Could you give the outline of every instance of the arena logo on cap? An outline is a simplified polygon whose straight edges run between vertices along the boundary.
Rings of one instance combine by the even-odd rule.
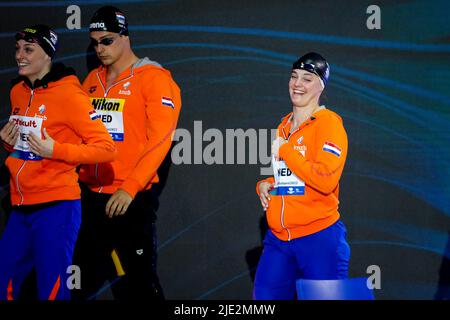
[[[30,33],[36,33],[37,31],[37,30],[29,28],[26,28],[22,31]]]
[[[91,29],[104,28],[105,28],[105,26],[104,22],[94,22],[96,23],[91,23],[90,26]]]

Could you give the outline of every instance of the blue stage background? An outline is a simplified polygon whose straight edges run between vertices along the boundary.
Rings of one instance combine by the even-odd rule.
[[[62,46],[56,59],[75,68],[81,80],[86,76],[88,68],[86,55],[89,41],[86,27],[93,12],[102,5],[113,4],[122,9],[129,20],[132,44],[137,54],[157,61],[170,70],[182,90],[183,107],[178,127],[188,129],[194,138],[194,121],[202,121],[203,132],[214,127],[224,133],[227,129],[274,129],[281,117],[291,111],[287,87],[292,61],[308,51],[318,51],[330,61],[331,75],[323,103],[343,117],[349,140],[349,153],[341,184],[340,212],[347,227],[352,252],[350,276],[364,276],[369,265],[378,265],[381,270],[381,289],[375,291],[376,299],[450,299],[450,91],[450,26],[448,19],[449,1],[376,1],[381,10],[381,30],[369,30],[366,25],[370,1],[174,1],[0,1],[0,36],[3,48],[0,53],[0,121],[3,126],[9,115],[9,79],[16,76],[13,37],[16,31],[30,24],[47,23],[59,31]],[[252,299],[252,280],[261,250],[261,240],[264,230],[264,215],[255,192],[255,184],[260,178],[261,164],[249,164],[248,154],[246,164],[183,164],[171,166],[158,211],[158,267],[162,283],[168,299]],[[68,30],[66,7],[77,4],[81,10],[81,30]],[[6,209],[0,209],[0,234],[6,217]],[[8,184],[3,183],[0,195],[6,202]],[[0,159],[4,163],[6,152],[1,150]],[[75,106],[60,106],[67,112]],[[106,286],[105,294],[99,298],[108,298]],[[211,142],[202,142],[204,148]]]

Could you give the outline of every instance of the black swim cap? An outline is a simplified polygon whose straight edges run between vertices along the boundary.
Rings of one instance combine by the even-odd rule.
[[[121,10],[115,7],[111,6],[104,6],[96,11],[93,16],[90,22],[89,29],[90,32],[95,31],[107,31],[121,34],[122,35],[128,35],[128,24],[124,14]]]
[[[57,49],[58,45],[58,37],[55,31],[46,25],[40,24],[24,28],[23,30],[16,33],[15,37],[15,41],[24,40],[31,43],[37,43],[44,51],[50,58],[53,58]]]
[[[292,69],[301,69],[315,74],[321,78],[324,87],[326,85],[329,77],[329,71],[330,67],[326,60],[319,53],[311,52],[304,55],[297,60],[293,65]]]

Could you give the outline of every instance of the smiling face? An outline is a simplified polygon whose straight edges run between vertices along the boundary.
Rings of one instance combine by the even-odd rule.
[[[109,66],[113,64],[119,60],[124,50],[129,46],[128,37],[111,32],[103,31],[94,31],[90,33],[91,41],[98,57],[105,66]]]
[[[323,90],[323,87],[320,80],[319,76],[313,73],[300,69],[293,69],[291,75],[289,83],[289,91],[292,104],[296,107],[304,107],[312,105],[319,105],[319,98]]]
[[[51,65],[51,59],[37,43],[31,43],[24,40],[18,40],[16,43],[16,47],[15,58],[19,68],[17,73],[21,76],[25,76],[33,83],[37,79],[42,79],[42,77],[50,71]]]

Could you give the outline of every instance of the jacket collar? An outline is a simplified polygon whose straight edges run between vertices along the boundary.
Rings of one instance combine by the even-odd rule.
[[[304,127],[313,121],[320,117],[325,113],[327,113],[323,110],[327,110],[325,106],[321,105],[316,109],[312,115],[301,124],[297,130],[298,130]],[[281,122],[281,129],[286,138],[287,137],[291,134],[289,134],[292,123],[293,117],[293,112],[291,112],[284,117]]]
[[[11,81],[12,86],[24,80],[25,85],[31,89],[35,89],[40,87],[47,88],[49,83],[57,81],[67,76],[72,75],[76,75],[75,69],[66,66],[61,63],[53,63],[50,71],[41,79],[36,79],[33,84],[27,77],[21,76],[16,78]]]

